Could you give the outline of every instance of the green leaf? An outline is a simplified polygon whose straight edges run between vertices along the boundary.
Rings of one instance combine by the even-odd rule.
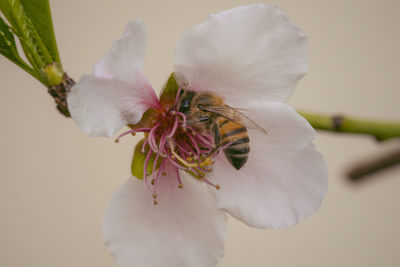
[[[165,86],[161,94],[160,98],[160,102],[162,106],[173,105],[174,101],[175,101],[176,95],[179,89],[179,87],[174,77],[174,73],[172,73],[169,77]]]
[[[48,0],[20,0],[22,5],[23,6],[28,17],[29,17],[37,31],[48,51],[49,52],[53,62],[61,63],[58,51],[55,35],[52,20],[50,6]]]
[[[9,22],[15,35],[19,38],[22,47],[26,56],[33,67],[37,71],[53,62],[53,60],[49,52],[31,19],[28,15],[38,16],[38,14],[30,14],[22,4],[20,0],[0,0],[0,10]],[[29,7],[33,3],[43,5],[42,1],[35,1],[28,5]],[[32,6],[27,10],[33,11]],[[34,22],[38,22],[35,18]],[[23,2],[28,3],[28,0]],[[45,30],[40,32],[45,33]]]
[[[34,74],[34,70],[28,65],[25,62],[19,55],[16,45],[14,37],[9,27],[4,20],[0,16],[0,54],[1,54],[22,68],[32,75],[36,77]]]
[[[142,147],[144,142],[143,138],[135,147],[134,155],[132,160],[131,167],[131,171],[132,175],[139,179],[143,179],[144,164],[146,159],[146,157],[149,151],[149,148],[147,144],[145,147],[145,153],[142,152]],[[150,176],[153,170],[153,167],[156,156],[156,154],[152,153],[149,160],[147,167],[147,174]],[[156,169],[158,169],[161,163],[162,159],[160,157],[157,162]]]

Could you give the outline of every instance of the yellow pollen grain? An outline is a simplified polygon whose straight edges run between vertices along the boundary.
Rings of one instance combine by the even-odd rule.
[[[187,161],[190,162],[192,162],[193,159],[191,157],[187,157]]]
[[[211,165],[213,164],[213,160],[209,157],[207,157],[204,161],[200,163],[201,168],[202,167],[206,166]]]

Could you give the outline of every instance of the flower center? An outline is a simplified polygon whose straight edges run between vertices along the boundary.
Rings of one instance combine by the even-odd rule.
[[[140,151],[146,155],[143,167],[143,179],[149,191],[153,193],[154,204],[157,204],[157,186],[161,177],[167,175],[166,170],[166,163],[169,162],[173,167],[179,188],[183,188],[183,184],[180,175],[179,170],[185,171],[205,183],[220,190],[220,186],[212,183],[204,177],[209,173],[217,155],[221,149],[215,146],[214,137],[209,133],[201,131],[187,125],[186,120],[186,115],[178,111],[175,103],[174,108],[167,111],[165,110],[157,114],[153,120],[150,127],[135,129],[125,132],[116,139],[116,143],[123,136],[130,134],[134,135],[139,132],[145,132],[145,139]],[[155,155],[152,172],[148,172],[148,167],[153,154]],[[148,182],[149,177],[152,177],[150,185]]]

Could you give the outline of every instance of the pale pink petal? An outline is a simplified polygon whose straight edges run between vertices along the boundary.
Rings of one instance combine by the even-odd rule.
[[[99,77],[123,81],[132,85],[135,85],[137,80],[141,80],[143,75],[142,71],[145,57],[146,39],[146,30],[144,25],[140,20],[132,21],[127,24],[125,31],[122,37],[115,41],[112,47],[102,59],[95,66],[93,70],[93,74]]]
[[[254,227],[264,228],[268,227],[279,228],[290,226],[298,223],[300,219],[307,217],[318,209],[326,192],[328,183],[328,176],[327,167],[321,154],[317,152],[312,142],[315,135],[314,131],[305,119],[298,115],[295,110],[284,104],[271,102],[263,105],[252,105],[256,112],[251,115],[258,123],[268,131],[267,135],[258,130],[248,129],[250,141],[250,151],[247,163],[238,171],[229,164],[222,154],[216,163],[212,177],[215,182],[221,185],[221,189],[216,194],[219,208],[225,210],[235,217]]]
[[[68,107],[72,117],[79,128],[91,136],[105,136],[109,137],[113,135],[125,125],[129,123],[134,124],[140,121],[143,114],[149,107],[153,107],[158,105],[158,101],[153,90],[147,90],[148,85],[146,80],[140,80],[135,86],[116,80],[112,80],[101,78],[91,75],[87,75],[82,78],[72,89],[67,98]]]
[[[223,253],[226,228],[226,215],[217,209],[214,195],[209,190],[193,177],[183,177],[184,188],[180,189],[172,172],[163,178],[159,185],[159,192],[158,205],[153,204],[152,194],[147,191],[143,181],[131,178],[116,192],[111,201],[103,222],[103,238],[119,266],[130,267],[148,267],[152,266],[167,267],[189,266],[194,267],[214,267]]]
[[[257,99],[261,101],[286,101],[291,95],[298,81],[308,70],[308,50],[305,35],[286,16],[282,11],[275,7],[267,4],[254,4],[247,6],[242,6],[210,16],[207,21],[184,32],[176,48],[175,67],[175,75],[179,82],[188,82],[190,90],[205,91],[210,91],[225,97],[226,101],[237,108],[244,102]]]

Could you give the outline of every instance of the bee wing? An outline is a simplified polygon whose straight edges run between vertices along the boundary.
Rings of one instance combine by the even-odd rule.
[[[249,116],[243,113],[244,109],[240,109],[231,107],[227,105],[222,105],[220,106],[212,106],[202,107],[201,109],[223,117],[234,122],[236,122],[240,124],[244,124],[247,128],[252,129],[256,129],[261,131],[267,135],[267,131],[251,119],[250,120]]]

